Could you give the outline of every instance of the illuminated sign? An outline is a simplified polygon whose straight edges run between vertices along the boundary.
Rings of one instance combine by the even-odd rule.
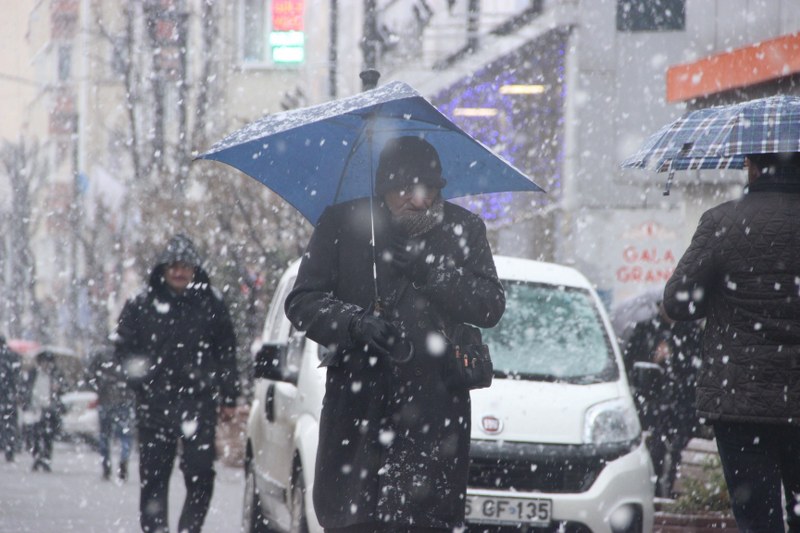
[[[272,51],[272,60],[277,63],[301,63],[304,59],[304,27],[303,22],[304,0],[272,0],[271,7],[272,21],[270,39],[270,43]]]

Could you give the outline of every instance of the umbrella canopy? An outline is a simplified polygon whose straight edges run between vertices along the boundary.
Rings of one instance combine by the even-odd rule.
[[[623,346],[627,343],[637,324],[654,319],[659,313],[659,306],[663,298],[664,287],[661,286],[648,289],[641,293],[627,299],[621,301],[614,305],[610,314],[611,318],[612,326],[618,338]]]
[[[220,161],[238,169],[264,184],[300,211],[314,224],[327,206],[373,195],[375,169],[380,151],[388,138],[403,135],[420,135],[437,149],[447,184],[442,192],[445,199],[477,194],[512,191],[544,191],[536,183],[455,125],[409,85],[401,82],[392,83],[349,97],[310,107],[267,116],[227,136],[197,158]]]
[[[661,172],[676,170],[743,168],[745,155],[787,152],[800,152],[800,96],[779,95],[736,104],[695,110],[674,121],[649,137],[638,151],[622,163],[622,167],[633,168],[644,168]]]

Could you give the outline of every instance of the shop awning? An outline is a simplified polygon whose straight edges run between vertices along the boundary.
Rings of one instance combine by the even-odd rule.
[[[678,102],[706,96],[728,90],[746,87],[788,76],[800,72],[800,32],[798,32],[723,53],[713,55],[691,63],[678,65],[669,68],[667,72],[667,102]]]

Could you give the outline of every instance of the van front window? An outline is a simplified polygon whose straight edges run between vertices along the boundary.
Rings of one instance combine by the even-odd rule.
[[[574,383],[592,383],[618,380],[618,371],[610,341],[591,294],[583,289],[559,287],[553,285],[514,281],[504,281],[507,305],[501,321],[495,328],[483,330],[484,342],[489,345],[496,376],[517,379],[559,381]]]

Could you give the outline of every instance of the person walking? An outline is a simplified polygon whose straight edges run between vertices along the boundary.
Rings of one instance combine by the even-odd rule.
[[[120,446],[120,453],[117,474],[119,480],[124,481],[128,479],[128,464],[133,436],[132,430],[133,418],[133,398],[127,387],[121,364],[115,359],[113,348],[100,348],[91,354],[88,370],[87,382],[97,392],[99,424],[98,449],[101,456],[102,478],[110,481],[112,472],[111,447],[114,439],[118,439]]]
[[[682,452],[697,430],[698,423],[693,401],[697,362],[700,356],[700,340],[703,321],[677,322],[667,316],[660,296],[655,303],[656,312],[654,316],[636,323],[623,349],[623,357],[628,377],[632,381],[634,376],[633,367],[636,362],[656,363],[664,372],[656,387],[649,390],[639,390],[636,397],[640,423],[648,432],[647,444],[656,477],[656,494],[663,497],[677,497],[673,491]]]
[[[56,436],[60,430],[64,408],[61,397],[64,387],[64,376],[55,363],[55,355],[51,352],[46,350],[35,355],[36,365],[29,373],[29,384],[27,388],[27,397],[23,405],[23,416],[32,423],[30,429],[30,448],[34,461],[31,470],[38,471],[51,472],[53,445]]]
[[[689,246],[665,287],[664,306],[670,318],[685,321],[707,318],[703,339],[702,363],[697,379],[696,402],[697,414],[712,424],[734,515],[740,532],[784,532],[781,490],[782,484],[786,503],[786,521],[791,532],[800,532],[800,283],[800,216],[800,154],[761,154],[747,156],[748,186],[742,198],[709,209],[702,216]]]
[[[136,400],[136,419],[139,447],[140,503],[140,521],[143,532],[168,532],[168,486],[176,455],[180,447],[180,465],[186,487],[186,497],[178,523],[179,532],[200,532],[211,501],[215,476],[215,433],[218,414],[223,420],[233,417],[239,393],[235,334],[228,310],[220,292],[213,287],[194,244],[185,235],[175,235],[169,241],[152,269],[147,288],[124,305],[114,336],[115,356],[121,364]]]
[[[3,451],[6,461],[10,462],[14,460],[18,445],[18,405],[21,361],[19,356],[8,347],[5,336],[0,335],[0,447]]]
[[[437,151],[421,137],[406,136],[390,139],[381,151],[375,177],[375,198],[355,200],[327,208],[316,226],[302,260],[296,282],[285,303],[286,314],[296,328],[330,350],[322,362],[328,373],[321,415],[313,497],[319,523],[329,532],[405,531],[450,531],[464,522],[470,436],[470,397],[467,388],[450,386],[442,334],[462,323],[491,328],[500,320],[505,308],[504,291],[499,281],[481,218],[442,199],[440,192],[445,183]],[[373,258],[376,262],[378,302],[373,283]]]

